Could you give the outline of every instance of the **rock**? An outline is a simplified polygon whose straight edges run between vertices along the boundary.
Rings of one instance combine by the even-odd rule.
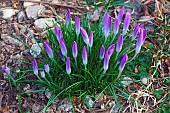
[[[49,100],[52,95],[52,93],[50,92],[45,92],[46,97],[47,97]]]
[[[11,44],[18,46],[22,43],[16,39],[15,39],[8,35],[4,34],[2,34],[1,37],[5,42],[7,41]]]
[[[37,43],[32,45],[31,49],[30,49],[30,52],[33,57],[37,57],[37,55],[40,55],[41,52],[41,48],[43,48],[43,44],[42,43],[39,43],[39,45]],[[39,47],[39,46],[41,46]],[[40,48],[40,47],[42,47]]]
[[[58,109],[58,110],[63,111],[67,111],[67,112],[72,110],[73,108],[73,106],[69,104],[63,104],[59,106]]]
[[[133,82],[131,78],[129,77],[124,77],[122,81],[121,82],[124,86],[125,87],[126,87]]]
[[[33,18],[34,19],[38,18],[38,12],[41,10],[45,10],[45,7],[43,6],[38,5],[34,5],[32,6],[28,6],[26,9],[26,13],[28,18],[31,19]]]
[[[1,10],[3,14],[2,18],[7,19],[11,18],[11,17],[18,11],[10,8],[5,8],[7,9],[0,9],[0,12]]]
[[[28,2],[24,2],[23,6],[26,8],[26,7],[31,6],[39,3]],[[39,2],[42,0],[33,0]]]
[[[142,83],[146,85],[148,84],[148,79],[149,78],[145,77],[141,79]]]
[[[26,16],[24,12],[25,11],[22,11],[17,14],[17,18],[19,23],[23,21],[24,20],[26,20]]]
[[[85,98],[85,104],[87,105],[88,109],[89,107],[92,108],[94,104],[94,102],[91,97],[87,96]]]
[[[115,104],[112,108],[110,112],[111,113],[118,113],[119,108],[117,108],[119,107]]]
[[[52,23],[56,21],[55,20],[54,18],[40,18],[42,19],[37,19],[34,23],[35,27],[38,29],[44,29],[48,26],[47,25],[50,27],[53,27],[55,25]]]

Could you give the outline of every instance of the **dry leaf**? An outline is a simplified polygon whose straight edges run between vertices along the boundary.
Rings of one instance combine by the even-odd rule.
[[[7,105],[3,108],[2,113],[3,113],[7,112],[9,109],[10,107],[11,106]]]

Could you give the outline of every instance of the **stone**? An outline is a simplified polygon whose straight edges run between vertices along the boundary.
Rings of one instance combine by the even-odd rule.
[[[38,17],[38,12],[41,10],[45,10],[45,7],[43,6],[38,5],[34,5],[32,6],[28,6],[26,9],[26,13],[28,18],[30,19],[34,18],[32,19],[37,19]]]
[[[37,57],[38,55],[40,55],[41,52],[41,48],[43,48],[43,44],[42,43],[39,43],[39,45],[37,43],[36,44],[32,44],[32,47],[31,46],[30,52],[33,57]],[[39,47],[39,46],[41,46]],[[40,48],[40,47],[42,47]]]
[[[3,15],[2,18],[7,19],[9,19],[18,11],[10,8],[6,8],[4,9],[0,9],[0,13],[2,10]]]
[[[24,12],[25,11],[22,11],[17,14],[17,18],[19,23],[25,20],[26,20],[26,16]]]
[[[86,96],[85,99],[85,104],[86,104],[88,108],[92,108],[94,104],[94,102],[90,96]]]
[[[40,18],[42,19],[37,19],[34,23],[35,27],[38,29],[44,29],[48,26],[47,25],[50,27],[53,27],[55,25],[52,23],[56,21],[55,20],[54,18]]]
[[[29,7],[27,6],[31,6],[37,4],[39,3],[30,2],[26,2],[26,0],[23,4],[24,8]],[[42,0],[35,0],[33,1],[39,2]]]
[[[124,86],[125,87],[126,87],[133,82],[131,78],[129,77],[124,77],[122,81],[121,82]]]
[[[11,36],[4,34],[2,34],[1,37],[5,42],[9,42],[11,44],[18,46],[22,43],[16,39],[11,37]]]
[[[148,83],[148,78],[147,77],[143,77],[141,80],[143,84],[147,85]]]
[[[73,106],[69,104],[63,104],[59,106],[58,109],[58,110],[63,111],[67,111],[67,112],[72,110],[73,108]]]

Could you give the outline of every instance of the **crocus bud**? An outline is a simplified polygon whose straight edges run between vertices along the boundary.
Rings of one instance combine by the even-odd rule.
[[[93,43],[93,32],[90,33],[89,42],[89,47],[92,47]]]
[[[67,74],[69,74],[70,76],[71,71],[70,58],[69,56],[66,61],[66,70]]]
[[[89,44],[89,40],[88,35],[84,28],[82,26],[80,29],[84,42],[88,45]]]
[[[70,9],[69,8],[66,14],[66,25],[68,28],[69,22],[70,24],[71,16]]]
[[[136,24],[136,25],[132,34],[132,39],[133,41],[136,37],[138,32],[139,32],[140,28],[140,24]]]
[[[104,63],[103,68],[105,72],[108,70],[109,63],[110,57],[108,54],[109,53],[106,53],[104,59]]]
[[[114,37],[118,32],[119,28],[119,24],[117,18],[115,18],[114,25]]]
[[[72,54],[74,58],[76,58],[78,53],[78,51],[77,47],[78,49],[77,44],[74,40],[72,47]]]
[[[124,12],[125,8],[123,6],[119,12],[118,17],[117,15],[118,24],[120,24],[123,16],[124,14]]]
[[[43,70],[39,72],[41,73],[40,74],[42,78],[45,78],[45,74]]]
[[[36,59],[34,58],[32,62],[32,67],[35,75],[38,75],[38,68]]]
[[[105,54],[105,48],[103,44],[100,49],[100,57],[99,55],[100,59],[103,59]]]
[[[45,64],[44,66],[45,72],[49,73],[50,69],[48,64]]]
[[[115,48],[115,44],[111,44],[113,45],[110,45],[106,52],[107,54],[108,52],[108,55],[110,58],[113,53]]]
[[[76,17],[75,25],[76,29],[76,35],[79,36],[80,32],[80,19],[77,15]]]
[[[63,37],[61,29],[59,29],[56,25],[55,30],[56,36],[58,41],[61,40],[59,39]]]
[[[6,65],[3,70],[4,72],[4,74],[5,72],[7,76],[8,75],[9,77],[10,73],[10,67],[9,69]]]
[[[58,51],[58,56],[62,59],[60,60],[65,61],[65,58],[61,51]]]
[[[136,44],[136,53],[139,53],[141,49],[141,47],[143,43],[143,29],[141,29],[139,34],[138,37]]]
[[[122,59],[125,55],[126,54],[123,54],[119,57],[118,62],[119,63],[120,63]]]
[[[111,28],[112,20],[111,16],[107,13],[105,13],[102,24],[103,24],[103,30],[105,38],[106,38],[110,35],[109,34]]]
[[[123,33],[121,34],[125,35],[127,32],[130,22],[131,16],[130,12],[127,12],[124,20]]]
[[[118,40],[116,46],[116,51],[119,52],[121,51],[123,44],[123,35],[121,34],[118,38]]]
[[[128,55],[126,53],[121,60],[120,63],[119,67],[119,71],[122,72],[128,59]]]
[[[87,51],[85,46],[84,45],[82,52],[82,57],[83,63],[86,67],[87,63]]]
[[[52,48],[51,48],[49,43],[48,42],[44,42],[44,47],[49,57],[51,58],[55,57],[53,56],[53,52]]]
[[[67,56],[67,50],[65,42],[63,38],[60,38],[60,42],[59,45],[60,43],[60,48],[62,53],[66,58]]]

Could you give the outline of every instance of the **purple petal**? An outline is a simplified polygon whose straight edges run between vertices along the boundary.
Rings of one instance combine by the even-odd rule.
[[[82,26],[80,29],[84,42],[88,45],[89,44],[89,40],[88,35],[84,28]]]
[[[118,24],[120,24],[123,16],[124,14],[124,10],[125,10],[124,6],[123,6],[120,11],[117,17],[118,21]]]
[[[78,49],[77,44],[74,40],[72,47],[72,54],[74,58],[76,58],[78,53]]]
[[[77,15],[76,17],[75,25],[76,29],[76,35],[78,36],[80,33],[80,19]]]
[[[82,56],[83,64],[86,65],[87,65],[87,51],[85,46],[84,45],[82,52]]]
[[[128,59],[128,55],[126,54],[125,54],[120,62],[119,69],[120,72],[122,72]]]
[[[130,12],[127,12],[124,20],[123,33],[124,36],[127,32],[130,22],[131,16]]]
[[[32,67],[35,75],[38,75],[38,68],[36,59],[34,58],[32,62]]]
[[[66,61],[66,71],[68,75],[69,73],[70,75],[71,71],[70,58],[69,56]]]
[[[50,58],[51,58],[55,57],[53,56],[53,52],[52,48],[51,48],[49,43],[48,42],[44,42],[44,48],[45,48],[47,53]]]
[[[139,52],[141,49],[141,47],[143,43],[143,29],[141,29],[139,34],[138,37],[136,44],[136,53],[140,53]]]
[[[6,74],[7,75],[9,76],[10,74],[10,67],[9,69],[6,65],[3,70]]]
[[[103,59],[105,54],[105,48],[103,44],[100,49],[100,59]]]
[[[93,43],[93,32],[90,33],[89,42],[89,47],[92,47]]]
[[[66,25],[68,28],[69,22],[70,24],[71,16],[70,9],[69,8],[66,14]]]
[[[123,54],[119,57],[118,62],[119,63],[120,63],[122,59],[125,55],[126,54]]]
[[[58,41],[61,40],[59,39],[63,37],[61,29],[59,29],[56,25],[55,30],[55,31]]]
[[[114,25],[114,37],[118,32],[119,28],[119,24],[117,18],[115,18]]]
[[[123,35],[121,34],[118,38],[118,40],[116,46],[116,51],[119,52],[121,51],[123,44]]]
[[[43,70],[41,72],[40,70],[41,77],[45,78],[45,74]]]
[[[115,48],[115,44],[113,44],[108,47],[110,48],[108,48],[106,53],[108,53],[108,55],[110,58],[113,53]]]
[[[49,73],[50,69],[48,64],[45,64],[44,66],[45,72]]]
[[[66,58],[67,56],[67,50],[65,42],[63,38],[60,38],[60,48],[62,53]]]
[[[147,30],[143,30],[143,44],[147,36]]]
[[[108,69],[110,59],[110,57],[108,53],[106,53],[104,59],[104,63],[103,68],[106,72]]]
[[[65,58],[61,51],[58,51],[58,54],[62,61],[65,61]]]
[[[133,41],[136,37],[138,32],[139,32],[140,28],[140,24],[136,24],[136,25],[132,34],[132,39]]]
[[[111,28],[112,20],[111,16],[107,13],[105,13],[103,20],[102,24],[103,22],[103,31],[106,38],[110,35],[109,34]]]

